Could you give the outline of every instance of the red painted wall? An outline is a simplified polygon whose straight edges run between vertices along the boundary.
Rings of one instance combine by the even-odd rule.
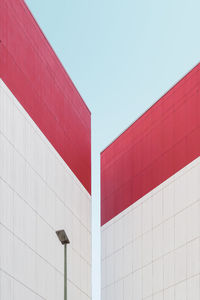
[[[102,225],[107,222],[150,191],[191,162],[200,155],[200,96],[199,92],[200,86],[200,64],[199,64],[189,73],[157,102],[132,125],[105,150],[101,153],[101,221]]]
[[[68,75],[64,69],[32,16],[23,0],[0,0],[0,77],[5,83],[54,147],[87,190],[91,193],[91,115],[89,111]]]

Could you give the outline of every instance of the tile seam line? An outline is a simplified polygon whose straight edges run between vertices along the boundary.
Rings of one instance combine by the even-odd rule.
[[[150,106],[142,113],[127,127],[116,137],[100,152],[100,156],[120,137],[134,124],[150,110],[157,104],[161,101],[164,96],[168,96],[167,95],[167,93],[172,92],[173,95],[176,92],[171,90],[176,87],[176,89],[177,89],[183,86],[183,83],[178,87],[179,82],[185,79],[187,81],[190,79],[193,74],[191,74],[193,70],[197,68],[194,73],[195,74],[199,72],[200,72],[200,62],[198,62],[195,66],[190,69],[189,73],[187,72],[182,78],[182,79],[177,80],[167,91],[163,93],[159,99]],[[169,96],[165,99],[167,100],[170,95],[168,95]]]
[[[23,286],[28,290],[32,292],[36,295],[40,297],[42,299],[47,300],[49,299],[45,298],[44,297],[33,290],[28,286],[18,279],[2,268],[0,266],[0,271],[2,272],[13,279],[14,280]],[[72,280],[68,278],[67,281],[68,281],[82,293],[86,296],[89,297],[89,295],[83,291],[80,287],[75,284]],[[60,276],[61,274],[63,278],[63,276],[61,273]],[[58,273],[60,273],[59,271]]]
[[[26,120],[35,133],[41,140],[43,144],[48,147],[48,150],[54,152],[53,154],[58,162],[64,170],[70,177],[79,189],[80,191],[85,193],[86,192],[91,198],[91,196],[83,185],[77,177],[72,171],[67,164],[59,154],[57,151],[42,132],[36,124],[30,117],[27,112],[23,109],[28,116],[26,116],[21,110],[21,106],[20,108],[17,106],[21,104],[17,101],[17,100],[13,94],[12,95],[17,103],[17,104],[13,102],[13,104],[16,108],[23,116]],[[9,137],[6,136],[4,132],[0,129],[0,132],[8,142],[9,144],[13,146],[20,155],[26,160],[26,159],[21,152],[12,142]],[[27,160],[28,163],[35,172],[46,182],[37,171],[31,165]],[[13,101],[13,100],[4,88],[3,88],[7,96]]]
[[[57,268],[53,265],[46,259],[40,254],[31,247],[22,239],[15,233],[12,231],[6,226],[2,223],[0,221],[0,226],[1,226],[6,230],[14,237],[29,249],[33,253],[39,257],[45,262],[53,269],[58,273],[63,276],[65,274],[62,272]],[[68,278],[68,282],[69,280],[71,283],[82,291],[72,280]],[[77,256],[80,256],[82,258],[87,265],[87,266],[91,267],[91,266],[84,258],[79,255]],[[85,294],[87,295],[86,292]]]
[[[164,287],[164,288],[151,294],[151,295],[144,298],[141,300],[148,300],[149,298],[150,297],[158,294],[162,292],[163,291],[165,291],[180,284],[181,283],[182,283],[196,277],[200,277],[200,273],[198,273],[190,276],[186,276],[186,278],[178,281],[173,284],[169,285],[168,287]],[[114,285],[120,281],[123,281],[132,274],[133,274],[139,271],[139,270],[143,271],[140,269],[135,272],[131,273],[130,274],[125,276],[118,280],[116,280],[112,283],[108,285],[101,288],[101,290],[107,289],[108,288]]]
[[[149,262],[141,265],[143,266],[134,270],[136,271],[131,272],[133,273],[147,266],[148,266],[154,262],[162,258],[163,257],[165,257],[180,249],[195,241],[199,240],[200,238],[199,236],[193,238],[192,239],[187,241],[180,245],[176,247],[174,246],[175,247],[171,250],[170,250],[162,255],[161,255],[156,258],[151,258],[153,259]],[[123,250],[123,249],[131,244],[134,244],[134,241],[138,240],[136,239],[141,239],[141,244],[142,242],[142,237],[147,233],[151,233],[149,232],[154,230],[148,230],[150,231],[146,232],[139,237],[134,240],[128,244],[126,244],[120,248],[112,252],[114,253],[110,254],[102,259],[100,260],[103,262],[104,262],[109,259],[114,255]],[[173,218],[174,217],[170,218],[173,219]]]
[[[4,82],[0,75],[0,80],[2,80],[2,81],[12,94],[15,100],[16,101],[18,102],[28,115],[29,117],[37,128],[38,129],[39,129],[43,136],[42,142],[45,143],[43,139],[46,138],[51,146],[57,154],[67,166],[74,175],[80,184],[82,185],[89,195],[91,197],[92,194],[91,193],[81,181],[78,177],[73,171],[68,164],[64,159],[59,153],[56,149],[43,132],[31,117],[27,111],[26,110],[13,93],[7,86]],[[24,116],[38,136],[40,136],[40,135],[37,131],[28,120],[26,116]],[[17,149],[16,148],[4,134],[2,131],[1,132],[11,145],[13,145],[15,149]],[[7,92],[6,92],[4,88],[3,88],[7,95],[8,95],[9,99],[10,97]],[[22,154],[17,150],[20,155]],[[15,103],[14,105],[17,107]],[[18,110],[20,109],[18,108],[17,108]]]
[[[41,138],[42,143],[46,145],[50,151],[54,151],[53,155],[54,155],[56,159],[62,167],[63,168],[68,168],[64,171],[66,171],[74,182],[83,193],[82,189],[83,191],[87,193],[90,198],[92,196],[91,195],[73,172],[68,165],[60,155],[58,152],[43,133],[37,125],[29,115],[14,95],[9,89],[1,78],[0,79],[0,85],[2,80],[3,84],[2,88],[11,101],[13,101],[12,97],[14,97],[14,101],[13,104],[16,108],[23,116],[36,134]],[[5,134],[0,130],[2,134],[7,140],[17,151],[22,157],[23,155],[15,146]],[[37,173],[35,169],[33,170]],[[4,88],[6,87],[7,89]],[[39,174],[38,175],[41,177]]]
[[[70,207],[65,204],[65,203],[60,197],[49,185],[41,176],[32,166],[28,161],[10,141],[0,130],[0,134],[2,134],[2,135],[14,149],[21,157],[30,167],[38,176],[43,182],[45,184],[46,184],[51,191],[52,192],[53,192],[59,201],[68,209],[69,209],[72,214],[80,223],[86,230],[90,235],[91,233],[91,232],[86,226],[86,225],[81,222],[78,216],[74,213]],[[19,195],[21,199],[22,199],[33,209],[34,209],[31,205],[27,203],[25,199],[16,191],[13,188],[7,181],[0,176],[1,180],[3,180],[9,187],[12,190],[17,194]],[[43,220],[51,227],[45,219]]]
[[[3,269],[0,267],[0,271],[8,276],[20,284],[28,290],[32,292],[32,293],[36,295],[42,299],[46,300],[46,298],[45,298],[33,290],[25,284],[18,279],[16,278],[8,272]]]
[[[38,213],[38,211],[29,204],[20,194],[16,191],[1,177],[0,176],[0,181],[4,182],[4,184],[8,185],[8,186],[13,193],[17,195],[36,215],[36,217],[38,216],[47,226],[48,228],[54,232],[56,231],[56,229],[52,227],[44,217]],[[82,254],[77,251],[77,249],[72,246],[73,251],[79,256],[89,265],[90,265],[90,263]],[[16,237],[17,237],[31,249],[35,252],[35,251],[30,245],[26,243],[27,242],[23,240],[16,234],[15,233]],[[85,226],[81,224],[81,223],[78,218],[78,220],[80,223],[85,229],[91,238],[91,232],[85,228]],[[4,224],[0,222],[0,224],[6,228],[7,230],[11,232],[11,229],[9,228]],[[76,216],[75,218],[77,219]]]
[[[39,25],[29,8],[25,1],[24,0],[22,1],[20,0],[23,7],[25,13],[30,15],[31,19],[32,19],[32,23],[34,27],[37,31],[39,28],[39,30],[43,37],[46,42],[46,44],[48,48],[48,50],[51,56],[55,56],[56,60],[56,63],[61,67],[63,74],[64,72],[65,77],[67,76],[68,81],[70,81],[70,85],[73,86],[81,98],[85,107],[91,115],[91,111],[90,110],[83,99],[78,90],[74,84],[72,80],[58,57],[58,56],[48,40],[46,36]],[[16,9],[8,2],[5,4],[7,5],[11,8],[12,8]],[[27,37],[27,32],[26,35]]]
[[[46,259],[36,250],[35,250],[25,241],[17,234],[9,228],[4,224],[0,222],[0,225],[13,235],[18,240],[30,250],[34,253],[44,261],[50,266],[54,269],[61,274],[63,274],[59,269],[54,266],[51,262]],[[73,251],[88,265],[86,266],[91,266],[91,265],[86,258],[85,258],[73,248]]]

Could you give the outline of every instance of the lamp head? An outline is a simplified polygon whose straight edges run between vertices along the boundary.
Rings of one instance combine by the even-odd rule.
[[[56,233],[60,241],[63,245],[67,244],[71,243],[70,242],[65,231],[66,230],[58,230],[60,231],[56,231]]]

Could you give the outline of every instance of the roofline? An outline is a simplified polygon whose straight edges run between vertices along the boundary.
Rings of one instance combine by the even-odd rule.
[[[31,16],[33,20],[39,29],[39,30],[43,36],[46,41],[48,45],[51,49],[58,61],[58,62],[65,73],[68,76],[71,83],[81,98],[85,107],[91,115],[91,112],[84,100],[74,83],[71,78],[64,66],[63,64],[56,53],[54,49],[51,45],[49,40],[47,38],[45,34],[41,28],[39,24],[34,16],[25,0],[23,0],[23,2],[25,6],[26,7],[28,12]]]
[[[198,62],[195,66],[190,69],[185,75],[174,84],[173,84],[171,88],[170,88],[155,102],[141,114],[127,127],[116,137],[100,152],[100,155],[102,155],[104,151],[108,148],[122,135],[138,120],[144,115],[155,105],[171,90],[182,80],[190,74],[193,70],[199,66],[200,66],[200,62]]]

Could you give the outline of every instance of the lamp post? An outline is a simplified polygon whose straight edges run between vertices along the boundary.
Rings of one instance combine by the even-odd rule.
[[[67,300],[67,244],[71,243],[70,242],[65,231],[66,230],[58,230],[60,231],[56,231],[57,236],[60,241],[64,246],[64,300]]]

